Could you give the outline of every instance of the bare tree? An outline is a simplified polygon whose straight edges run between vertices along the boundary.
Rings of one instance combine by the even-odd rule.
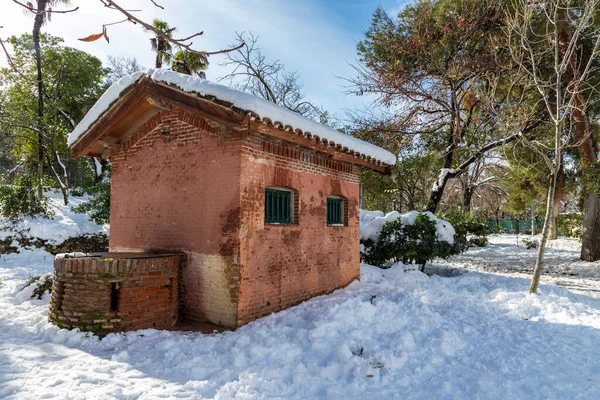
[[[593,30],[594,14],[600,4],[600,0],[586,0],[579,2],[576,7],[570,0],[512,0],[506,19],[505,32],[508,38],[508,48],[513,62],[517,65],[525,80],[539,92],[540,99],[549,117],[553,133],[552,144],[548,146],[541,140],[531,140],[525,137],[519,137],[522,143],[540,155],[544,160],[549,172],[545,220],[538,249],[538,253],[529,292],[536,293],[543,267],[545,248],[554,206],[555,189],[561,166],[562,156],[574,133],[572,127],[574,111],[588,108],[580,102],[582,94],[591,92],[588,81],[593,69],[593,62],[597,56],[600,44],[600,36],[595,32],[593,46],[587,54],[580,52],[581,41],[586,31]],[[568,74],[570,68],[576,70],[579,74]],[[564,35],[565,26],[570,30],[570,35]]]
[[[502,206],[506,200],[507,193],[501,184],[488,184],[478,192],[474,201],[474,203],[479,211],[483,213],[489,217],[493,217],[496,223],[496,227],[500,226],[499,220]]]
[[[225,61],[220,65],[233,67],[232,72],[217,80],[222,81],[228,81],[232,86],[272,102],[283,106],[290,110],[312,119],[321,120],[328,115],[323,109],[307,100],[297,72],[286,70],[283,64],[278,60],[268,60],[258,45],[258,37],[251,33],[248,34],[248,39],[246,40],[243,33],[237,33],[237,50],[227,53]]]
[[[490,188],[491,193],[499,193],[496,184],[499,180],[497,173],[503,169],[502,165],[498,163],[496,158],[490,157],[485,157],[477,160],[471,165],[467,172],[458,177],[458,185],[462,198],[462,203],[463,211],[467,212],[471,212],[474,198],[480,196],[480,194]]]
[[[105,78],[107,85],[110,86],[124,76],[130,75],[134,73],[145,69],[145,67],[141,65],[135,57],[131,58],[126,57],[122,56],[115,56],[109,55],[108,58],[109,70],[110,70]]]

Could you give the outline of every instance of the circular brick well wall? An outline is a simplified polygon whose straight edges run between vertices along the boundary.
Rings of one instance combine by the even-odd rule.
[[[77,328],[103,336],[109,333],[151,328],[158,329],[172,329],[177,322],[178,307],[179,268],[182,256],[178,254],[95,253],[84,257],[60,255],[54,259],[54,277],[49,314],[50,321],[62,328],[70,329]]]

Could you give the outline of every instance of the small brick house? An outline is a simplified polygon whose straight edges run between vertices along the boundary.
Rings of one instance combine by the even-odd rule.
[[[213,323],[228,328],[235,328],[257,318],[342,287],[359,278],[359,174],[363,167],[386,174],[395,160],[393,155],[377,147],[345,135],[256,97],[196,78],[163,70],[151,70],[121,79],[103,96],[70,136],[69,141],[73,157],[91,156],[109,159],[112,164],[110,239],[110,251],[116,254],[131,253],[183,252],[186,256],[179,270],[179,318]]]

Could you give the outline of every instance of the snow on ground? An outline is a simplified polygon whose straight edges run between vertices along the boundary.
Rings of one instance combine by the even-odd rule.
[[[529,276],[507,276],[484,271],[506,272],[527,268],[535,252],[514,245],[515,236],[493,236],[489,248],[477,248],[447,262],[436,262],[431,269],[451,276],[427,275],[397,265],[386,271],[366,265],[361,266],[361,281],[326,296],[321,296],[253,322],[233,332],[210,334],[148,330],[109,335],[102,340],[83,332],[62,330],[47,322],[48,298],[29,300],[29,292],[19,290],[28,277],[52,272],[53,257],[41,249],[21,249],[20,253],[0,256],[0,398],[17,399],[57,398],[94,399],[218,398],[223,399],[421,399],[425,398],[444,399],[484,398],[489,399],[600,399],[600,300],[561,288],[544,276],[539,295],[528,295]],[[106,228],[88,225],[86,220],[57,205],[57,219],[45,222],[54,228],[40,227],[58,236]],[[563,240],[552,243],[548,259],[550,269],[572,271],[578,249],[575,241]],[[68,226],[69,233],[57,231]]]
[[[91,221],[87,215],[74,212],[72,208],[76,207],[90,200],[90,195],[78,196],[70,196],[68,206],[64,205],[62,194],[56,191],[47,191],[43,194],[49,198],[48,207],[53,215],[50,219],[42,218],[26,218],[15,227],[10,227],[6,222],[0,219],[0,240],[4,239],[8,236],[14,236],[15,231],[28,231],[29,236],[51,241],[55,243],[60,243],[70,237],[88,233],[104,233],[108,234],[110,226],[106,225],[101,226]]]
[[[0,275],[4,283],[0,288],[0,398],[27,399],[48,397],[80,399],[88,398],[147,399],[161,398],[326,399],[372,398],[377,399],[467,398],[588,399],[600,397],[600,300],[576,294],[552,284],[541,284],[540,296],[527,295],[528,279],[471,271],[453,277],[429,276],[413,270],[406,273],[400,264],[386,271],[363,264],[360,281],[326,296],[320,296],[297,306],[255,321],[235,331],[212,335],[148,330],[108,336],[102,340],[76,331],[61,330],[47,322],[48,299],[26,300],[18,288],[29,275],[52,271],[52,257],[40,249],[0,256]],[[494,237],[490,248],[468,252],[473,264],[486,262],[477,252],[506,253]],[[557,247],[556,252],[573,251]]]
[[[480,248],[474,247],[466,253],[445,261],[438,260],[428,268],[429,273],[440,267],[451,270],[445,271],[446,275],[452,273],[452,269],[456,268],[497,273],[528,278],[532,275],[537,255],[537,249],[527,249],[523,240],[531,240],[531,235],[490,235],[490,246]],[[600,298],[600,262],[593,263],[580,261],[581,242],[577,239],[571,238],[561,238],[547,242],[544,262],[543,279],[571,289],[577,292]],[[538,235],[535,240],[540,240]]]

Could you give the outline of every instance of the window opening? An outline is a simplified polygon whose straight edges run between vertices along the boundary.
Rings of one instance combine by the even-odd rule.
[[[278,224],[289,224],[292,222],[291,205],[292,196],[290,191],[284,190],[266,188],[265,196],[265,223]]]
[[[331,198],[327,198],[327,225],[339,225],[343,224],[343,199],[337,198],[333,198],[329,197]]]

